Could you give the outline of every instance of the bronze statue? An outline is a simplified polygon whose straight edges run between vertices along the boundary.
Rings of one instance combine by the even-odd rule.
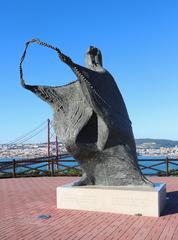
[[[136,152],[136,148],[130,120],[128,114],[123,98],[112,76],[107,70],[103,68],[101,51],[97,48],[92,46],[87,50],[85,57],[85,67],[76,64],[68,57],[63,54],[59,49],[35,39],[26,43],[26,47],[22,57],[20,65],[21,83],[24,88],[29,90],[46,102],[51,106],[54,112],[55,131],[58,137],[63,143],[70,154],[79,162],[83,172],[83,176],[79,181],[74,183],[74,185],[94,185],[113,186],[136,185],[149,185],[151,184],[142,174],[138,166]],[[53,87],[50,86],[28,85],[24,83],[22,71],[22,63],[26,54],[26,50],[30,42],[35,42],[53,49],[57,52],[60,59],[70,67],[77,77],[77,80],[66,85]]]

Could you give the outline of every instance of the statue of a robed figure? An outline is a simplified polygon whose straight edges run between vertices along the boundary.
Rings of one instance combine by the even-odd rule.
[[[73,184],[78,186],[85,185],[119,186],[132,185],[150,185],[149,181],[144,177],[139,168],[137,160],[135,143],[131,124],[125,104],[121,94],[111,74],[103,67],[101,51],[97,48],[92,46],[87,49],[85,56],[85,67],[75,63],[58,49],[51,46],[36,39],[33,40],[26,43],[26,47],[21,59],[20,67],[21,83],[24,88],[29,90],[46,102],[51,106],[54,112],[54,121],[55,131],[58,137],[65,146],[67,150],[79,163],[83,171],[83,175],[80,180]],[[23,81],[22,65],[26,52],[27,47],[31,42],[35,42],[53,49],[57,52],[60,59],[69,66],[78,79],[64,86],[50,86],[28,85]]]

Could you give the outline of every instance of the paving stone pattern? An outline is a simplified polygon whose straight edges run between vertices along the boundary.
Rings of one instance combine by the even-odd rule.
[[[144,217],[119,214],[93,212],[70,210],[62,210],[56,208],[56,187],[73,181],[77,179],[73,177],[37,177],[30,178],[0,179],[0,240],[66,240],[89,240],[93,239],[100,240],[152,240],[178,240],[178,177],[171,177],[151,178],[152,181],[157,182],[163,182],[167,183],[168,198],[167,202],[167,206],[162,216],[158,218],[154,217]],[[45,219],[37,218],[41,215],[47,215],[51,217]]]

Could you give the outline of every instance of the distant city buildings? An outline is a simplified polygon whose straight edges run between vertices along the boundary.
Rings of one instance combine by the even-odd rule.
[[[48,148],[47,143],[42,143],[38,144],[25,144],[7,145],[1,144],[0,147],[0,158],[15,158],[17,159],[22,158],[26,158],[43,157],[48,155]],[[155,143],[151,142],[147,143],[137,144],[137,154],[141,156],[167,156],[173,158],[178,157],[178,147],[177,145],[172,147],[157,147]],[[55,143],[52,142],[50,146],[50,154],[51,156],[55,156],[57,151],[56,152],[56,147]],[[62,143],[58,143],[58,154],[62,154],[67,152],[65,148]]]
[[[155,146],[155,143],[145,143],[137,145],[137,151],[138,155],[145,156],[166,156],[171,157],[173,158],[178,157],[178,147],[177,145],[173,147],[159,147],[159,148]]]
[[[38,144],[23,144],[7,145],[1,144],[0,147],[0,158],[27,158],[40,157],[44,157],[48,155],[48,147],[47,143],[42,143]],[[50,145],[50,156],[52,156],[56,155],[56,148],[55,143],[52,142]],[[65,153],[67,152],[62,143],[59,143],[58,146],[58,154]]]

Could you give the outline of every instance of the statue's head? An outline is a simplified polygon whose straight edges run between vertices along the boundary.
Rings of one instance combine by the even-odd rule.
[[[85,56],[85,64],[87,68],[91,69],[95,69],[97,67],[102,67],[102,56],[101,51],[97,48],[93,46],[90,46],[87,50]]]

